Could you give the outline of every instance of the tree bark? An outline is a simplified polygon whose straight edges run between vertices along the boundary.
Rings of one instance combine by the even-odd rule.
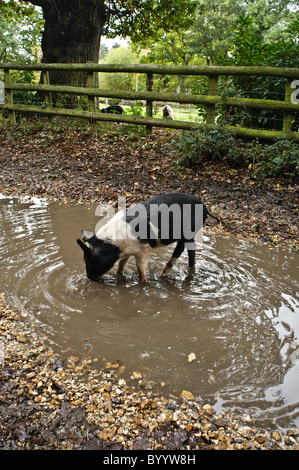
[[[91,62],[98,63],[99,57],[100,42],[103,28],[106,18],[106,13],[105,0],[31,0],[31,2],[42,7],[45,23],[42,41],[42,49],[43,55],[42,62],[47,63],[82,63]],[[61,85],[86,86],[86,72],[76,72],[50,71],[50,84]]]

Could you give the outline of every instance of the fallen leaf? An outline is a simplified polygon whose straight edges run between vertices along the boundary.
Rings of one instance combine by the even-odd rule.
[[[196,355],[194,353],[190,353],[188,356],[188,362],[191,362],[195,360],[196,359]]]
[[[204,412],[209,415],[213,415],[215,412],[215,411],[209,404],[205,404],[203,407]]]
[[[181,393],[180,397],[187,400],[192,400],[194,399],[194,395],[189,391],[185,391],[185,390]]]
[[[99,430],[98,436],[100,439],[107,440],[112,438],[115,434],[115,430],[112,428],[106,428],[108,429],[104,429],[100,431]]]

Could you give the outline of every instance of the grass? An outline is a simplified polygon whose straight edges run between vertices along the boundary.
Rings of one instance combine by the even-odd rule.
[[[198,109],[190,104],[190,106],[186,105],[181,105],[171,106],[174,114],[174,120],[191,121],[199,121]],[[120,105],[123,107],[125,114],[132,115],[130,114],[135,114],[143,116],[147,115],[146,114],[146,107],[139,102],[137,104],[127,105]],[[158,105],[160,106],[155,105],[153,111],[153,118],[163,118],[162,109],[164,104]],[[100,105],[100,109],[108,105],[101,103]]]

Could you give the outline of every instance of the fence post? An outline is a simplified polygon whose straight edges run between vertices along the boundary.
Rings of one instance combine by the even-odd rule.
[[[95,72],[88,72],[87,77],[87,88],[95,88]],[[95,97],[91,96],[88,96],[88,111],[94,112],[96,110],[95,103]]]
[[[293,114],[290,112],[284,112],[283,123],[283,133],[291,132],[292,128],[292,124]],[[286,79],[285,98],[285,102],[290,103],[291,101],[291,97],[293,90],[291,86],[293,79],[288,78]]]
[[[218,75],[210,75],[208,79],[208,95],[213,96],[217,96],[218,94],[217,87],[218,89]],[[215,122],[215,116],[216,114],[215,109],[215,105],[207,105],[206,108],[206,124],[214,124]]]
[[[153,73],[147,73],[146,83],[146,87],[147,91],[152,92],[153,90]],[[148,99],[146,101],[146,117],[152,117],[153,115],[153,101]],[[147,134],[151,134],[152,132],[152,126],[150,125],[146,125],[146,130]]]
[[[10,75],[10,71],[9,69],[5,69],[4,72],[4,81],[5,87],[11,84]],[[6,94],[7,92],[7,104],[9,105],[13,105],[13,91],[7,89]],[[9,116],[8,118],[14,125],[16,122],[15,112],[13,110],[9,110]]]
[[[95,72],[92,71],[87,73],[87,82],[86,84],[87,88],[95,88]],[[95,112],[96,110],[96,102],[95,97],[91,96],[88,96],[88,111],[91,112]],[[95,124],[93,120],[93,119],[89,119],[90,124],[93,129]]]
[[[52,108],[52,96],[51,92],[45,92],[45,97],[46,107]],[[49,71],[42,71],[42,78],[43,84],[48,85],[50,85],[50,82]]]

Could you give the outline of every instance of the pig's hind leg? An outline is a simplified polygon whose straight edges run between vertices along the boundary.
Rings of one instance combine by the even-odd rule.
[[[146,271],[150,255],[150,250],[149,248],[145,248],[140,254],[135,254],[136,264],[139,275],[139,282],[141,283],[145,283],[147,282],[147,278]]]
[[[124,268],[129,258],[129,257],[130,256],[126,257],[120,260],[116,271],[116,274],[118,274],[122,275],[124,270]]]
[[[186,245],[188,254],[189,266],[190,270],[194,270],[195,266],[195,255],[196,245],[194,239],[192,241],[188,242],[186,242]]]

